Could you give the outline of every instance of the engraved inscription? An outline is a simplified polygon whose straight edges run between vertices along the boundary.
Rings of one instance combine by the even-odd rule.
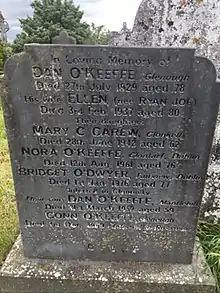
[[[84,46],[55,46],[27,45],[26,64],[16,67],[22,77],[28,68],[28,86],[21,86],[13,78],[13,102],[19,110],[8,116],[15,120],[12,125],[18,127],[16,134],[10,134],[9,144],[13,139],[13,169],[16,179],[20,209],[22,234],[32,245],[30,256],[51,257],[66,257],[76,259],[81,256],[97,260],[124,260],[173,261],[173,251],[179,251],[178,262],[184,262],[184,256],[188,258],[193,244],[199,208],[201,203],[209,145],[215,115],[211,117],[212,90],[210,84],[214,84],[214,75],[210,68],[201,78],[201,70],[192,49],[131,48]],[[185,250],[186,239],[190,239],[190,249]]]
[[[18,170],[18,174],[22,176],[48,176],[48,182],[50,186],[68,186],[68,201],[71,205],[52,206],[47,204],[44,206],[56,211],[45,213],[46,219],[60,220],[65,219],[77,221],[81,217],[89,221],[134,221],[138,222],[142,221],[154,223],[158,222],[170,224],[175,222],[175,209],[168,207],[176,202],[162,199],[158,200],[153,196],[156,190],[169,190],[178,181],[200,182],[203,178],[198,174],[185,174],[177,170],[184,164],[189,163],[195,164],[201,158],[199,154],[179,151],[181,146],[187,138],[187,131],[171,129],[167,131],[145,127],[146,118],[156,120],[161,118],[178,119],[186,108],[192,109],[197,103],[196,98],[184,94],[189,86],[191,78],[189,72],[178,74],[162,74],[150,71],[155,61],[151,57],[134,59],[119,58],[113,54],[108,55],[108,69],[101,58],[76,57],[70,54],[66,56],[66,63],[69,73],[69,80],[63,81],[63,70],[59,66],[55,68],[43,67],[35,65],[31,68],[37,90],[44,91],[43,100],[39,98],[25,98],[26,101],[31,101],[39,104],[39,110],[41,114],[52,115],[70,115],[77,126],[72,129],[70,124],[64,125],[33,125],[32,130],[42,147],[38,148],[23,147],[21,151],[24,156],[44,157],[44,169],[28,169],[22,166]],[[163,217],[155,218],[140,218],[136,216],[116,214],[122,210],[137,213],[167,214],[172,213],[174,218],[168,219]],[[91,211],[115,211],[112,217],[108,214],[102,215],[87,213]],[[158,60],[158,66],[170,68],[171,60]],[[198,206],[185,201],[180,201],[180,206],[187,208]],[[79,228],[79,223],[71,225],[65,222],[64,228]],[[62,100],[55,92],[65,90]],[[87,227],[100,229],[100,225],[90,225]],[[138,97],[134,99],[130,95],[134,91]],[[117,229],[127,229],[125,225],[119,225]],[[85,84],[80,83],[82,79],[87,80]],[[56,64],[60,65],[60,60],[56,59]],[[141,194],[144,198],[135,198]],[[148,208],[139,208],[146,204]],[[170,149],[177,152],[166,152]],[[68,212],[69,209],[78,213]],[[166,206],[162,212],[161,206]],[[106,228],[103,223],[101,229]],[[60,207],[65,211],[60,212]],[[137,71],[137,67],[143,70]],[[56,83],[52,82],[57,79]]]

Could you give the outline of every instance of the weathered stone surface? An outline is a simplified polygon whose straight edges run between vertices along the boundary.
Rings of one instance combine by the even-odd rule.
[[[216,84],[216,72],[211,62],[204,58],[196,58],[192,49],[119,48],[60,45],[27,45],[24,55],[11,57],[6,66],[6,78],[9,94],[4,100],[4,110],[10,150],[25,256],[44,258],[111,260],[129,260],[180,263],[191,263],[196,227],[217,112],[219,84]]]
[[[62,261],[54,260],[28,259],[23,256],[21,241],[18,239],[0,271],[0,292],[9,293],[19,293],[34,292],[39,293],[70,293],[74,292],[81,293],[142,293],[215,293],[215,282],[207,265],[205,262],[203,254],[199,247],[195,251],[192,264],[188,265],[174,265],[149,263],[127,262],[103,262],[81,261]]]
[[[53,38],[53,44],[76,44],[76,39],[68,35],[70,34],[66,33],[68,32],[64,30],[60,32],[59,36]]]
[[[219,55],[218,44],[220,40],[220,17],[219,13],[220,9],[220,5],[219,1],[213,0],[194,1],[164,0],[143,0],[136,15],[133,30],[131,36],[127,45],[148,46],[164,46],[183,47],[196,48],[196,53],[202,56],[209,58],[217,67],[218,74],[219,76]],[[117,40],[119,46],[124,44],[123,39]]]
[[[187,47],[196,48],[196,54],[209,58],[214,64],[217,70],[217,75],[220,79],[220,52],[219,48],[220,36],[220,2],[216,0],[188,1],[183,0],[143,0],[137,13],[132,34],[129,35],[120,33],[118,37],[111,38],[111,45],[140,46],[160,46]],[[205,188],[205,194],[201,211],[201,217],[218,222],[220,218],[220,193],[219,189],[220,183],[219,179],[220,177],[220,113],[219,115],[213,144],[212,155],[209,166]]]
[[[1,42],[2,40],[5,44],[7,41],[7,32],[9,31],[9,27],[8,23],[4,18],[1,11],[0,12],[0,36]]]
[[[127,23],[125,22],[124,21],[123,26],[120,32],[114,31],[110,32],[109,35],[109,45],[119,46],[118,45],[118,39],[120,43],[123,38],[124,42],[129,40],[130,39],[131,31],[131,30],[127,28]]]

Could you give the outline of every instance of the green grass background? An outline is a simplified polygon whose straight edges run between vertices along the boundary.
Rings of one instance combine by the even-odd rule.
[[[2,107],[0,101],[0,265],[1,265],[5,257],[10,249],[16,238],[19,232],[18,224],[18,220],[14,192],[12,176],[8,148],[4,124]]]
[[[209,265],[216,280],[217,287],[217,291],[216,292],[220,293],[220,227],[219,225],[215,225],[211,223],[202,222],[200,221],[198,226],[197,233],[198,236],[202,245],[206,258]]]

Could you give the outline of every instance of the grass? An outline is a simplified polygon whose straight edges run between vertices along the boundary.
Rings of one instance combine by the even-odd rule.
[[[12,177],[6,136],[5,131],[2,112],[1,103],[0,104],[0,266],[14,242],[19,232],[15,198],[14,193]],[[217,292],[220,292],[220,226],[209,223],[204,222],[200,222],[198,226],[198,236],[200,239],[202,245],[209,265],[216,279],[217,283]]]
[[[19,232],[15,198],[14,193],[13,183],[11,171],[9,154],[8,149],[2,112],[1,101],[0,103],[0,265],[1,265],[7,254],[14,242]]]
[[[208,263],[216,280],[217,286],[217,292],[220,292],[220,226],[210,223],[204,222],[200,222],[198,226],[197,233],[198,236],[202,245]]]

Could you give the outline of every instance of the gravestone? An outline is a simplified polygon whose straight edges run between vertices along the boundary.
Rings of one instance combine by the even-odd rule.
[[[69,35],[67,32],[68,31],[62,30],[59,35],[59,36],[54,37],[53,40],[53,44],[76,44],[76,39],[70,36]]]
[[[121,39],[128,40],[129,40],[131,34],[131,30],[129,28],[128,30],[127,23],[125,22],[123,22],[123,24],[122,28],[120,32],[115,31],[111,31],[109,34],[109,44],[112,45],[116,46],[118,45],[118,41],[121,42]]]
[[[94,292],[123,292],[130,281],[135,283],[126,292],[214,292],[214,284],[200,254],[194,248],[196,228],[217,114],[219,85],[216,81],[215,68],[207,58],[195,57],[194,49],[142,48],[129,48],[100,46],[52,45],[33,45],[25,45],[25,54],[13,56],[7,63],[5,71],[8,93],[5,97],[3,105],[13,171],[23,246],[24,257],[19,240],[2,268],[0,282],[6,292],[27,290],[28,280],[32,277],[33,284],[32,289],[41,292],[61,291]],[[33,278],[41,275],[42,282]]]
[[[123,48],[68,46],[62,46],[62,56],[59,46],[35,45],[27,45],[25,54],[21,57],[13,57],[6,66],[6,75],[9,94],[4,103],[6,121],[25,256],[31,257],[76,259],[160,261],[174,263],[191,263],[198,215],[218,106],[218,95],[215,69],[208,60],[194,57],[194,50],[190,49]]]
[[[218,80],[220,76],[220,65],[219,60],[220,52],[219,48],[220,36],[220,2],[216,0],[190,1],[160,0],[150,1],[146,0],[142,0],[135,19],[132,32],[128,37],[127,33],[114,34],[110,41],[111,45],[126,46],[151,46],[184,47],[196,48],[196,55],[203,56],[211,60],[216,67]],[[200,216],[203,219],[216,222],[220,222],[220,191],[219,187],[220,169],[220,116],[218,113],[218,118],[208,170]]]
[[[7,34],[6,34],[9,30],[9,26],[7,22],[5,20],[3,16],[1,10],[0,12],[0,40],[5,43],[7,43]]]

